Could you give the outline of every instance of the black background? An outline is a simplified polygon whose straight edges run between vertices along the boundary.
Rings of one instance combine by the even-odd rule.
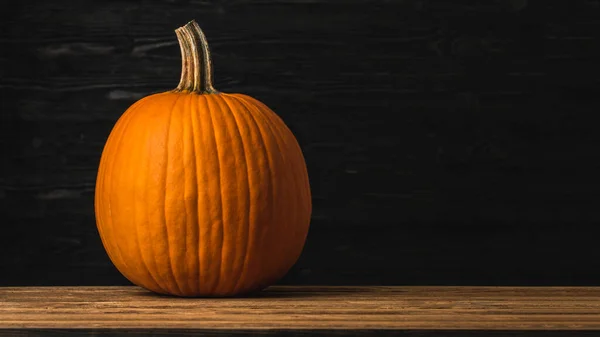
[[[307,160],[313,195],[314,210],[309,237],[302,257],[281,283],[316,284],[600,285],[600,246],[594,229],[600,220],[598,175],[600,138],[595,117],[600,111],[600,1],[459,0],[333,1],[320,0],[154,1],[30,1],[8,4],[1,14],[0,213],[0,285],[96,285],[129,284],[108,261],[96,230],[93,209],[93,194],[97,167],[104,142],[118,117],[136,100],[148,94],[175,88],[180,77],[180,53],[173,30],[195,18],[207,35],[212,50],[216,87],[220,91],[246,93],[264,102],[282,117],[297,137]]]

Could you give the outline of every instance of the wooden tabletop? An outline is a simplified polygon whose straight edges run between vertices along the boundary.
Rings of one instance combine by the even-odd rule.
[[[141,288],[131,287],[0,287],[0,333],[25,329],[85,329],[97,331],[116,328],[131,331],[138,329],[175,329],[205,331],[253,331],[259,333],[290,330],[307,331],[355,331],[462,330],[530,331],[535,330],[600,330],[600,287],[459,287],[401,286],[395,287],[315,286],[276,286],[250,297],[221,299],[179,298],[156,295]]]

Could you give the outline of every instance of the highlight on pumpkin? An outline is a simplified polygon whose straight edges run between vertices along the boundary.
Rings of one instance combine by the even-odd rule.
[[[131,282],[154,292],[179,296],[234,296],[262,289],[282,278],[296,262],[303,248],[309,228],[312,207],[310,187],[305,160],[297,140],[281,118],[263,103],[247,95],[217,92],[212,86],[212,65],[207,40],[197,23],[193,21],[175,30],[181,48],[182,70],[180,84],[173,90],[144,97],[129,107],[117,121],[105,144],[100,161],[95,192],[95,211],[98,230],[106,251],[116,268]]]

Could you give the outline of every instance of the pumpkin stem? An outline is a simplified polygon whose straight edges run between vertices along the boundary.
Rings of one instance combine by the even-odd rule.
[[[182,69],[180,82],[175,91],[180,91],[202,93],[216,93],[212,81],[212,67],[210,53],[206,37],[196,21],[192,20],[184,26],[180,27],[175,30],[180,46],[182,58]]]

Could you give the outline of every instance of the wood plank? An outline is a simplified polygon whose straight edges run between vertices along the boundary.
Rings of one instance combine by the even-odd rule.
[[[416,330],[412,329],[404,330],[358,329],[349,330],[337,329],[322,329],[300,330],[276,329],[265,330],[249,329],[228,330],[220,329],[205,329],[201,330],[193,329],[121,329],[117,328],[113,329],[91,328],[88,329],[0,329],[0,336],[7,336],[16,337],[25,336],[29,337],[82,336],[106,337],[135,336],[153,337],[162,336],[168,337],[181,336],[221,337],[226,336],[265,336],[305,337],[326,336],[368,336],[387,337],[391,336],[402,337],[495,337],[573,337],[573,331],[565,330],[517,330],[509,331],[455,330]],[[582,330],[577,332],[578,337],[599,336],[597,331]]]
[[[86,329],[91,328],[150,329],[249,329],[253,330],[286,329],[300,330],[313,329],[360,329],[397,330],[416,329],[441,330],[600,330],[600,287],[489,287],[373,286],[367,287],[345,286],[275,286],[247,297],[218,299],[204,298],[179,298],[156,295],[138,287],[10,287],[0,288],[0,328]]]

